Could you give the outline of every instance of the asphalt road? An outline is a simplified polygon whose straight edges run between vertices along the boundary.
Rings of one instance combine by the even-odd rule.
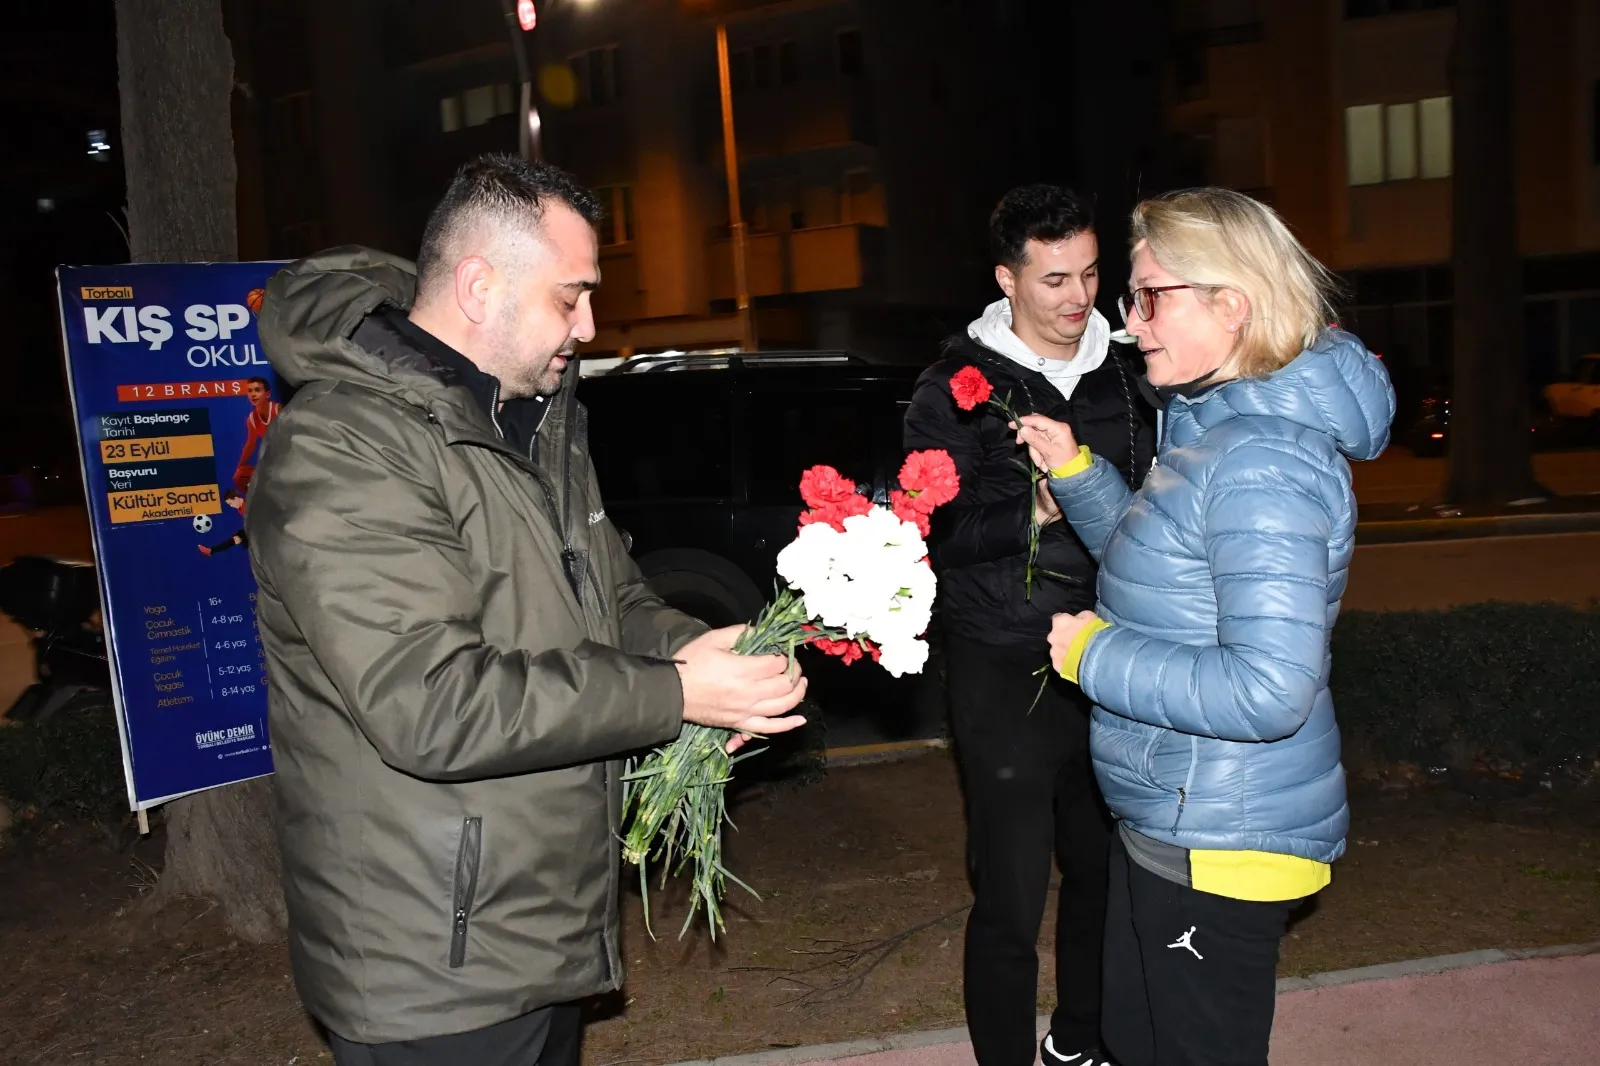
[[[1374,462],[1352,464],[1359,503],[1365,504],[1418,503],[1432,502],[1439,494],[1447,474],[1448,459],[1416,459],[1405,449],[1394,448]],[[1600,448],[1576,451],[1540,453],[1534,456],[1535,473],[1541,484],[1553,492],[1563,495],[1600,493]]]

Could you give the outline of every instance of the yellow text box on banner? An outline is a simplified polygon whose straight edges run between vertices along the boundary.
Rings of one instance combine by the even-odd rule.
[[[144,462],[171,459],[202,458],[214,456],[213,436],[192,434],[180,436],[99,441],[102,461],[106,463],[125,462]]]

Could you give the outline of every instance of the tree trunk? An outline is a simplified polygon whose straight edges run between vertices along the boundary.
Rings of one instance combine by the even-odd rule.
[[[1532,475],[1528,391],[1522,336],[1521,275],[1514,179],[1513,93],[1510,0],[1459,0],[1453,60],[1453,170],[1454,360],[1448,498],[1466,506],[1491,506],[1542,495]]]
[[[219,0],[116,0],[123,153],[127,178],[130,251],[135,262],[231,261],[237,258],[235,167],[230,111],[234,67]],[[154,898],[157,903],[186,895],[216,900],[232,933],[255,942],[279,937],[286,924],[272,816],[273,785],[268,779],[210,790],[169,805],[165,865]]]

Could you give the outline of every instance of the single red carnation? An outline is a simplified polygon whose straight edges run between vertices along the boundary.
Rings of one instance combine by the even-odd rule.
[[[881,650],[878,646],[867,640],[863,639],[861,643],[866,652],[876,664],[881,661]]]
[[[977,367],[968,365],[953,375],[950,383],[952,394],[958,407],[965,411],[970,411],[989,400],[993,390],[992,385]]]
[[[945,450],[927,450],[910,453],[907,457],[899,473],[899,481],[918,510],[928,513],[938,507],[955,499],[960,490],[960,478],[953,460]]]
[[[858,494],[855,482],[840,475],[838,471],[830,466],[818,465],[810,468],[803,473],[800,482],[800,492],[808,508],[821,509],[829,505],[841,503]]]
[[[900,490],[893,490],[890,495],[891,508],[896,517],[902,521],[911,523],[917,527],[922,537],[927,538],[932,530],[928,515],[908,493]]]

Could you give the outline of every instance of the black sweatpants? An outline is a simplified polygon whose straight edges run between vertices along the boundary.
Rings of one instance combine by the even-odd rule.
[[[1248,902],[1201,892],[1153,874],[1129,859],[1119,837],[1112,846],[1105,952],[1104,1030],[1109,1051],[1122,1066],[1266,1066],[1275,1005],[1276,972],[1280,943],[1297,902]]]
[[[1056,939],[1056,1008],[1051,1022],[1055,1048],[1067,1054],[1100,1045],[1101,953],[1104,931],[1109,824],[1099,799],[1088,754],[1088,702],[1076,687],[1054,676],[1034,707],[1047,658],[953,639],[947,643],[947,671],[953,733],[966,796],[969,871],[975,898],[967,929],[964,968],[965,1002],[969,1030],[979,1066],[1031,1066],[1036,1057],[1037,946],[1054,856],[1061,870]]]
[[[579,1006],[562,1005],[543,1008],[490,1027],[461,1033],[408,1041],[379,1044],[358,1044],[329,1033],[329,1043],[336,1066],[524,1066],[578,1066],[581,1032]]]

